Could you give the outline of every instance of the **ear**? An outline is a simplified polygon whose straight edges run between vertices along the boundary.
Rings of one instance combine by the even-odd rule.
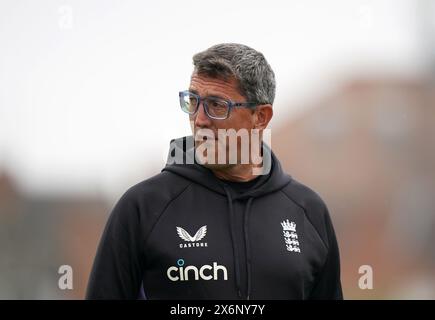
[[[254,128],[259,129],[261,130],[266,128],[271,119],[273,115],[273,111],[272,106],[271,104],[265,104],[261,105],[258,105],[255,110]]]

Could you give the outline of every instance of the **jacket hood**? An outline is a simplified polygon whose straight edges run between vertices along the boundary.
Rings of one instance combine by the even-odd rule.
[[[161,170],[174,173],[203,186],[213,191],[223,195],[227,193],[224,186],[224,182],[216,177],[211,170],[197,163],[194,154],[194,143],[193,136],[187,136],[171,140],[169,152],[166,166]],[[241,194],[233,195],[232,199],[255,198],[282,189],[291,181],[291,177],[283,172],[281,165],[269,146],[263,143],[263,173],[251,190]]]

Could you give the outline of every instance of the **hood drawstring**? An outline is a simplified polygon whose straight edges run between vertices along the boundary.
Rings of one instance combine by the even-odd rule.
[[[250,300],[251,290],[251,254],[249,238],[249,229],[248,231],[249,223],[248,225],[249,217],[249,212],[252,202],[254,198],[250,197],[247,202],[246,208],[244,214],[244,229],[245,250],[247,265],[247,281],[248,285],[247,290],[247,300]]]
[[[223,186],[227,197],[229,208],[229,213],[230,229],[233,252],[236,286],[239,298],[242,298],[241,282],[240,277],[240,264],[238,254],[238,248],[237,243],[235,240],[234,219],[233,200],[230,192],[226,186]],[[245,247],[245,252],[247,267],[247,292],[246,299],[249,300],[251,293],[251,253],[249,241],[249,233],[248,229],[249,225],[249,213],[253,199],[253,197],[249,197],[244,213],[243,220],[243,228]]]
[[[228,189],[224,186],[225,193],[226,193],[229,206],[229,215],[230,227],[231,239],[233,250],[234,265],[235,271],[236,289],[237,287],[238,295],[242,299],[240,278],[239,269],[239,264],[238,253],[237,255],[238,249],[237,244],[235,240],[235,233],[233,225],[234,225],[233,220],[233,206],[232,201],[233,201],[230,193]]]

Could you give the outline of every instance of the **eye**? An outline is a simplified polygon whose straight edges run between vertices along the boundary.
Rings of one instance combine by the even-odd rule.
[[[221,108],[226,108],[227,106],[226,102],[224,101],[216,100],[212,100],[209,102],[209,106],[211,107],[220,109]]]

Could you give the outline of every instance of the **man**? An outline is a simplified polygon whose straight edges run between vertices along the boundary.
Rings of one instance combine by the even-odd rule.
[[[316,193],[283,172],[279,162],[265,141],[267,126],[273,115],[272,107],[275,94],[275,80],[273,71],[261,53],[244,45],[236,44],[219,44],[195,55],[193,59],[194,68],[189,89],[179,93],[181,109],[189,114],[194,136],[172,140],[167,164],[161,173],[130,188],[121,198],[112,211],[101,240],[88,285],[87,299],[135,299],[142,296],[151,299],[342,299],[338,245],[327,207]]]

